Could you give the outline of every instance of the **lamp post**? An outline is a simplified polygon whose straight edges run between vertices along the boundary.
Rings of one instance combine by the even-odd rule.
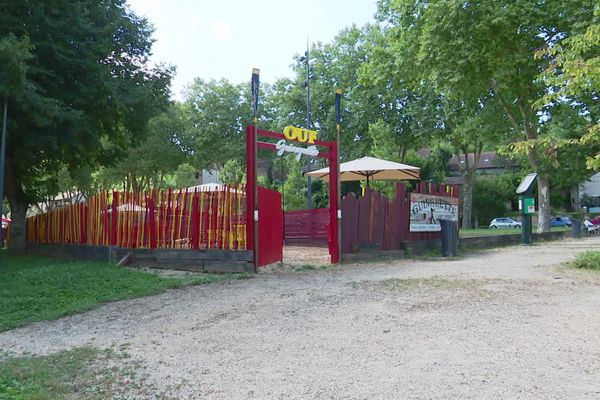
[[[307,40],[307,49],[304,54],[304,55],[299,58],[300,63],[304,64],[306,71],[306,79],[301,83],[301,87],[306,89],[306,129],[311,129],[311,119],[310,96],[310,81],[313,77],[310,73],[310,55],[309,46]],[[308,204],[308,208],[311,209],[313,208],[312,201],[312,180],[311,176],[308,176],[308,185],[307,190]],[[307,164],[307,172],[310,172],[312,169],[313,158],[310,158]]]
[[[3,213],[4,197],[4,174],[5,154],[7,127],[8,98],[6,96],[4,99],[4,107],[3,118],[2,135],[0,139],[0,215],[4,214]],[[4,246],[4,237],[2,237],[0,241]],[[2,266],[1,254],[0,255],[0,270]],[[0,237],[3,233],[0,225]]]

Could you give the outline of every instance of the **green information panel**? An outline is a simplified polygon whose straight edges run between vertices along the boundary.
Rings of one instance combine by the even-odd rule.
[[[523,210],[522,210],[524,215],[535,214],[535,198],[525,197],[523,199]]]

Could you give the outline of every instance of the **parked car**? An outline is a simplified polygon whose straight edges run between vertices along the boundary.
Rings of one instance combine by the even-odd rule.
[[[569,217],[551,217],[551,218],[550,222],[552,227],[562,227],[566,226],[570,227],[572,223]]]
[[[489,228],[492,229],[515,228],[521,228],[522,226],[521,222],[513,220],[513,219],[505,217],[501,217],[503,218],[494,218],[490,223]]]

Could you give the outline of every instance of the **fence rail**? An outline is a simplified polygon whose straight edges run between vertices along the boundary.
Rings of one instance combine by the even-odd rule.
[[[246,249],[246,205],[245,185],[230,186],[224,184],[216,191],[158,190],[140,193],[128,192],[103,192],[90,197],[87,202],[71,205],[27,218],[27,241],[33,243],[112,245],[127,248],[181,248],[204,249]]]

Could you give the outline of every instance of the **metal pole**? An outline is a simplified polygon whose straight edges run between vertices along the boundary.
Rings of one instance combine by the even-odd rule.
[[[338,236],[337,249],[340,263],[341,262],[342,246],[342,242],[341,225],[342,221],[341,186],[341,180],[339,166],[341,144],[340,143],[341,117],[341,109],[340,105],[341,101],[342,89],[338,88],[336,91],[336,147],[337,149],[336,154],[338,158],[337,188],[338,203],[337,218],[337,230]]]
[[[4,103],[3,124],[1,141],[0,148],[0,210],[1,208],[0,215],[3,213],[4,195],[4,175],[5,157],[5,153],[7,130],[7,120],[8,98],[5,96]],[[0,270],[2,266],[1,253],[0,253]],[[4,244],[4,237],[2,237],[1,243]],[[0,235],[2,235],[1,226],[0,224]]]
[[[310,103],[310,51],[308,42],[307,38],[306,63],[306,87],[307,91],[306,102],[306,129],[311,129]],[[308,186],[307,190],[308,204],[308,208],[311,209],[313,208],[312,199],[312,180],[311,176],[308,176]],[[312,164],[312,159],[308,160],[307,168],[308,172],[311,172]]]
[[[281,163],[281,175],[282,195],[282,216],[283,222],[282,220],[283,226],[283,243],[285,246],[285,200],[284,179],[284,157],[280,157]]]

